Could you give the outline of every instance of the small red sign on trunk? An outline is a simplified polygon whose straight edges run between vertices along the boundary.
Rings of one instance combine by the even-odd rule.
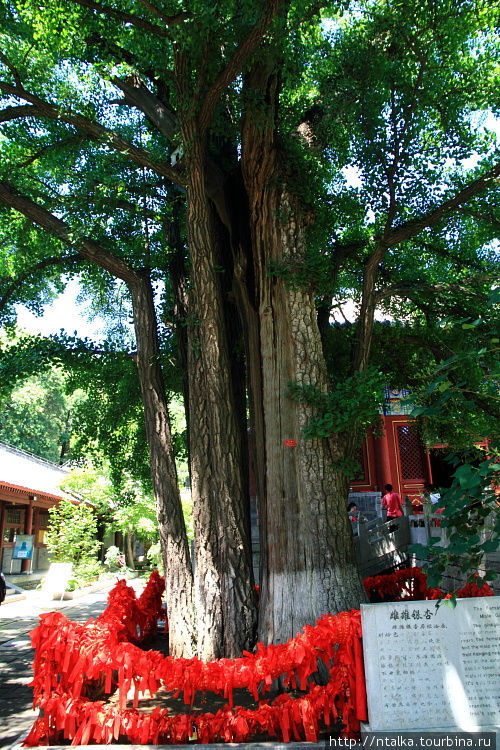
[[[294,439],[285,439],[284,442],[284,446],[287,447],[296,447],[297,443],[298,442]]]

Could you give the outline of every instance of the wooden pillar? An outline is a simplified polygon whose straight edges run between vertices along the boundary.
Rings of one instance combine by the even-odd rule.
[[[5,501],[0,501],[0,570],[2,569],[3,549],[4,526],[5,524]]]
[[[383,492],[384,485],[392,482],[388,440],[387,429],[387,422],[384,420],[382,436],[374,440],[375,447],[376,469],[376,474],[378,489]]]
[[[25,526],[24,534],[31,535],[33,528],[33,504],[34,498],[30,495],[29,504],[26,511]],[[23,559],[21,565],[21,572],[25,573],[29,573],[31,569],[32,559]],[[33,549],[32,556],[34,553]]]
[[[427,470],[427,484],[432,485],[433,483],[433,478],[431,462],[430,455],[430,451],[426,450],[424,455],[425,455],[426,466]]]

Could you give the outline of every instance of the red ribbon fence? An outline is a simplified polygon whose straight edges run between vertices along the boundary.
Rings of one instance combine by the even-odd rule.
[[[320,617],[315,626],[308,626],[285,644],[265,646],[259,643],[255,653],[245,653],[238,659],[222,659],[206,663],[198,659],[175,659],[154,651],[145,651],[139,645],[156,633],[158,620],[167,618],[161,603],[165,581],[154,571],[140,597],[123,581],[119,581],[108,597],[108,607],[101,616],[84,624],[75,623],[55,612],[40,616],[40,624],[30,633],[35,651],[33,687],[35,707],[40,708],[40,715],[23,745],[30,746],[68,743],[78,745],[129,742],[133,744],[161,744],[231,742],[246,742],[258,735],[288,741],[317,741],[321,731],[340,732],[341,736],[356,736],[366,715],[366,696],[362,655],[360,610]],[[394,574],[367,579],[365,585],[369,596],[393,600],[437,598],[437,590],[427,589],[424,573],[414,568]],[[189,710],[181,714],[157,706],[149,713],[140,710],[140,702],[147,692],[153,698],[160,691],[181,695]],[[221,694],[228,703],[213,714],[192,708],[198,692]],[[257,708],[246,708],[233,704],[233,690],[245,688],[254,698]],[[278,677],[287,690],[272,700],[264,698]],[[318,669],[318,659],[328,668],[328,681],[320,686],[313,677]],[[491,590],[471,586],[467,595],[487,595]],[[117,692],[118,701],[110,702],[109,696]]]

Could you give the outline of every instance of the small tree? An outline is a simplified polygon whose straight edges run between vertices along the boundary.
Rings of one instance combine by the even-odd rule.
[[[97,523],[93,508],[83,503],[78,504],[70,499],[62,499],[58,505],[49,510],[50,515],[47,533],[47,546],[53,560],[61,562],[72,562],[76,567],[89,563],[96,562],[99,545],[97,538]]]
[[[88,502],[92,507],[97,529],[96,538],[99,549],[99,558],[102,562],[104,558],[104,550],[103,543],[106,532],[113,527],[113,510],[120,502],[120,497],[111,480],[109,467],[104,461],[99,465],[95,465],[92,460],[86,460],[83,464],[74,466],[66,477],[60,484],[61,489],[75,497]]]
[[[121,503],[113,509],[113,526],[119,529],[124,534],[125,540],[125,553],[128,567],[135,569],[134,553],[133,548],[135,539],[141,539],[148,547],[159,538],[154,503],[151,498],[145,494],[142,484],[127,476],[123,482],[121,493]]]

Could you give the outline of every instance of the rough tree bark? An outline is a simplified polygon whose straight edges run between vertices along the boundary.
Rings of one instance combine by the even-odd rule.
[[[286,261],[300,267],[304,260],[305,244],[305,221],[299,200],[287,189],[286,170],[275,139],[274,124],[278,81],[273,62],[256,65],[244,82],[252,94],[248,101],[259,102],[259,113],[249,106],[242,123],[242,173],[248,197],[255,290],[255,306],[259,324],[259,351],[249,354],[260,361],[260,382],[252,383],[254,409],[261,415],[262,430],[256,440],[265,457],[264,495],[259,498],[263,559],[259,638],[266,642],[281,642],[294,635],[304,624],[314,622],[321,614],[357,607],[365,597],[358,573],[351,531],[346,512],[347,478],[333,463],[341,458],[344,447],[331,440],[319,439],[305,440],[302,431],[314,413],[310,406],[292,401],[287,395],[287,384],[311,385],[322,391],[327,390],[327,377],[312,290],[287,286],[284,280],[268,274],[269,261]],[[295,446],[284,445],[287,440],[297,441]]]
[[[228,344],[228,318],[221,288],[219,247],[221,242],[214,227],[228,220],[221,186],[223,174],[207,156],[199,121],[181,108],[179,113],[174,113],[142,85],[133,86],[117,80],[128,102],[139,108],[169,140],[181,132],[185,153],[182,162],[183,185],[186,189],[188,210],[187,221],[191,268],[191,291],[187,310],[184,299],[177,298],[177,306],[186,315],[188,344],[187,361],[188,379],[186,409],[188,421],[190,470],[195,530],[195,594],[198,628],[198,654],[206,659],[236,655],[253,646],[257,619],[249,534],[246,441],[241,420],[242,384],[238,383],[238,364],[231,359]],[[189,100],[189,63],[179,51],[175,57],[175,77],[180,100]],[[210,101],[217,101],[221,93],[217,90]],[[215,205],[220,218],[215,217]]]
[[[206,157],[203,142],[196,130],[184,123],[183,142],[189,145],[186,156],[189,174],[187,226],[192,265],[190,310],[189,389],[191,484],[195,527],[195,598],[198,617],[198,654],[204,659],[235,656],[253,646],[256,626],[256,605],[247,521],[247,485],[243,470],[242,446],[237,404],[238,400],[233,387],[220,280],[220,259],[217,250],[214,210],[207,195],[205,173]]]
[[[179,493],[167,404],[160,361],[153,293],[149,277],[143,272],[129,287],[132,297],[137,345],[137,361],[144,407],[146,430],[151,462],[151,473],[156,501],[156,508],[165,573],[166,594],[169,617],[169,652],[171,656],[192,656],[195,652],[195,620],[192,572],[188,544]]]

